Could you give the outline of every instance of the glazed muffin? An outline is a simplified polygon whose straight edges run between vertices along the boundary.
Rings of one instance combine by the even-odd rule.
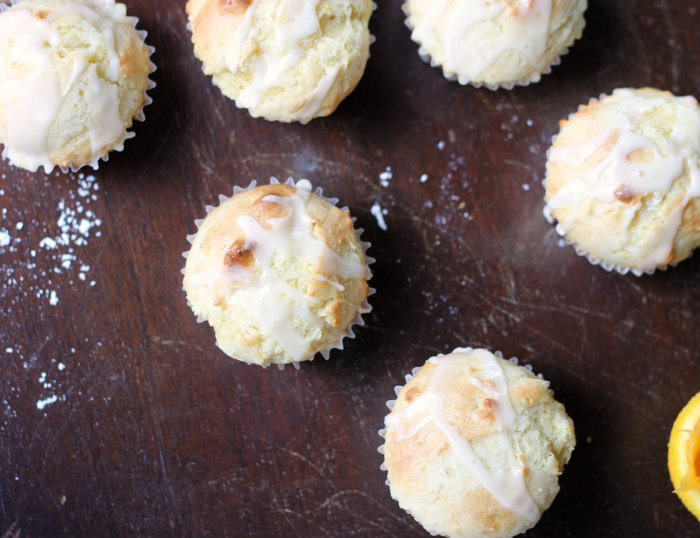
[[[331,114],[342,100],[354,89],[362,76],[369,54],[370,37],[368,23],[373,8],[371,0],[235,0],[224,2],[217,0],[189,0],[186,6],[191,28],[195,54],[202,62],[205,74],[212,76],[214,84],[239,107],[247,109],[252,116],[284,122],[298,121],[305,123],[314,118]]]
[[[97,168],[99,158],[105,158],[110,150],[122,150],[124,141],[134,135],[127,131],[135,118],[143,119],[142,108],[150,102],[145,91],[153,85],[147,77],[154,68],[149,59],[152,49],[144,44],[145,33],[135,30],[136,18],[127,17],[125,5],[109,0],[22,0],[0,14],[0,143],[4,144],[3,156],[15,165],[35,172],[41,165],[48,174],[55,166],[77,169],[86,164]]]
[[[561,123],[561,129],[548,153],[545,182],[545,215],[558,220],[557,231],[593,263],[624,273],[630,270],[637,275],[680,262],[700,243],[700,109],[694,97],[676,97],[669,92],[645,88],[641,89],[617,89],[611,95],[592,100]]]
[[[296,183],[273,184],[235,191],[233,198],[225,199],[205,217],[193,239],[184,270],[184,288],[194,313],[213,327],[218,345],[229,356],[242,361],[261,365],[293,363],[311,359],[320,351],[326,356],[331,348],[342,347],[342,338],[352,335],[351,325],[361,322],[360,315],[369,311],[367,281],[371,276],[365,252],[366,245],[359,240],[348,210],[340,209],[322,197],[320,190],[313,192],[307,179]]]
[[[548,382],[525,368],[483,349],[457,348],[451,354],[431,358],[411,376],[406,376],[407,383],[399,389],[396,401],[387,403],[393,408],[385,420],[384,464],[392,497],[429,532],[453,538],[505,538],[521,533],[535,525],[544,510],[550,506],[559,490],[558,478],[576,445],[573,424],[560,403],[554,400]]]
[[[587,5],[587,0],[407,0],[403,7],[407,26],[412,30],[411,37],[419,46],[419,54],[434,66],[441,66],[446,77],[458,80],[461,84],[484,85],[492,89],[502,87],[510,89],[515,85],[525,85],[539,80],[542,74],[550,73],[550,66],[559,63],[559,58],[581,35],[585,24],[584,15]]]

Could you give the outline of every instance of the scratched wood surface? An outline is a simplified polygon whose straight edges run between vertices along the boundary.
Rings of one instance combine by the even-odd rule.
[[[34,175],[0,162],[0,278],[0,535],[5,537],[94,536],[232,536],[367,537],[428,535],[390,498],[377,448],[387,401],[406,373],[433,354],[464,345],[485,346],[522,359],[547,378],[575,421],[578,446],[561,479],[561,492],[530,537],[698,537],[699,525],[672,494],[666,470],[666,444],[672,421],[686,400],[700,389],[700,256],[668,271],[640,278],[608,273],[563,248],[541,214],[545,152],[559,120],[587,99],[620,86],[654,86],[700,97],[700,17],[697,0],[655,1],[590,0],[585,33],[559,67],[537,84],[507,92],[461,87],[421,61],[403,23],[399,0],[381,0],[370,25],[377,38],[363,81],[332,117],[301,126],[253,120],[213,87],[192,55],[182,1],[127,0],[155,48],[154,101],[123,153],[115,154],[94,173]],[[204,208],[238,184],[289,176],[306,177],[349,206],[372,245],[374,308],[345,350],[295,369],[263,369],[235,362],[216,350],[210,328],[196,323],[181,291],[182,250]],[[386,231],[370,211],[375,202],[385,210]],[[379,177],[390,167],[391,179],[385,187]]]

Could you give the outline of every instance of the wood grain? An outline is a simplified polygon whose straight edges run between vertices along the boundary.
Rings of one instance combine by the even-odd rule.
[[[331,117],[301,127],[253,119],[214,88],[192,53],[183,2],[133,0],[125,2],[156,49],[153,100],[133,139],[95,173],[95,196],[80,196],[77,174],[30,174],[0,161],[0,229],[9,232],[11,244],[0,248],[0,535],[5,537],[66,536],[228,536],[367,537],[428,535],[390,498],[377,448],[386,402],[405,373],[435,353],[465,345],[485,346],[522,359],[546,377],[576,423],[578,446],[561,479],[561,493],[529,537],[697,537],[699,525],[675,497],[666,471],[666,444],[674,416],[699,387],[700,291],[698,255],[666,272],[639,278],[607,273],[562,247],[541,214],[545,152],[559,120],[591,97],[620,86],[654,86],[700,97],[700,14],[696,0],[628,2],[621,0],[591,0],[584,36],[541,83],[509,91],[479,90],[449,82],[420,60],[401,17],[400,0],[382,0],[370,23],[377,40],[362,83]],[[263,369],[234,362],[216,349],[211,329],[195,322],[181,290],[182,253],[203,209],[238,184],[286,176],[307,177],[350,208],[372,245],[375,294],[366,324],[344,350],[294,369]],[[38,246],[44,237],[57,237],[60,201],[77,210],[78,203],[100,220],[83,244],[51,250]],[[376,201],[386,210],[387,231],[381,230],[369,210]],[[378,175],[391,166],[390,186],[382,187]],[[62,266],[64,254],[76,256],[68,269]],[[36,404],[54,396],[41,410]]]

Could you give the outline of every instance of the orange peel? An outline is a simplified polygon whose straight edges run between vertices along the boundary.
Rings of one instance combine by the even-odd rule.
[[[700,391],[686,404],[675,420],[672,428],[668,445],[668,467],[674,490],[687,509],[700,521]]]

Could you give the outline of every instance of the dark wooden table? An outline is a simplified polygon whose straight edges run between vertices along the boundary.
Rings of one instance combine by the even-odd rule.
[[[546,377],[574,420],[579,444],[561,479],[561,493],[529,537],[698,537],[700,526],[673,494],[666,468],[666,443],[674,416],[700,387],[700,259],[699,255],[671,270],[640,278],[607,273],[563,247],[541,214],[545,152],[559,120],[589,98],[621,86],[651,86],[700,97],[700,8],[696,0],[656,1],[590,0],[585,35],[552,73],[530,87],[494,92],[446,82],[439,71],[422,63],[403,23],[399,0],[382,0],[370,23],[377,40],[363,80],[332,117],[301,126],[253,120],[213,87],[192,54],[183,1],[135,0],[126,2],[156,48],[153,101],[123,153],[114,154],[97,172],[32,174],[0,162],[0,532],[4,537],[93,536],[268,536],[341,537],[428,536],[390,497],[377,448],[387,400],[408,371],[432,355],[463,345],[484,346],[522,359]],[[375,255],[373,310],[345,350],[294,369],[264,369],[235,362],[217,350],[210,327],[195,322],[181,290],[182,251],[205,207],[237,184],[290,176],[308,178],[350,207]],[[370,208],[378,202],[385,211],[386,230],[381,229]],[[378,176],[390,166],[393,179],[384,187]]]

